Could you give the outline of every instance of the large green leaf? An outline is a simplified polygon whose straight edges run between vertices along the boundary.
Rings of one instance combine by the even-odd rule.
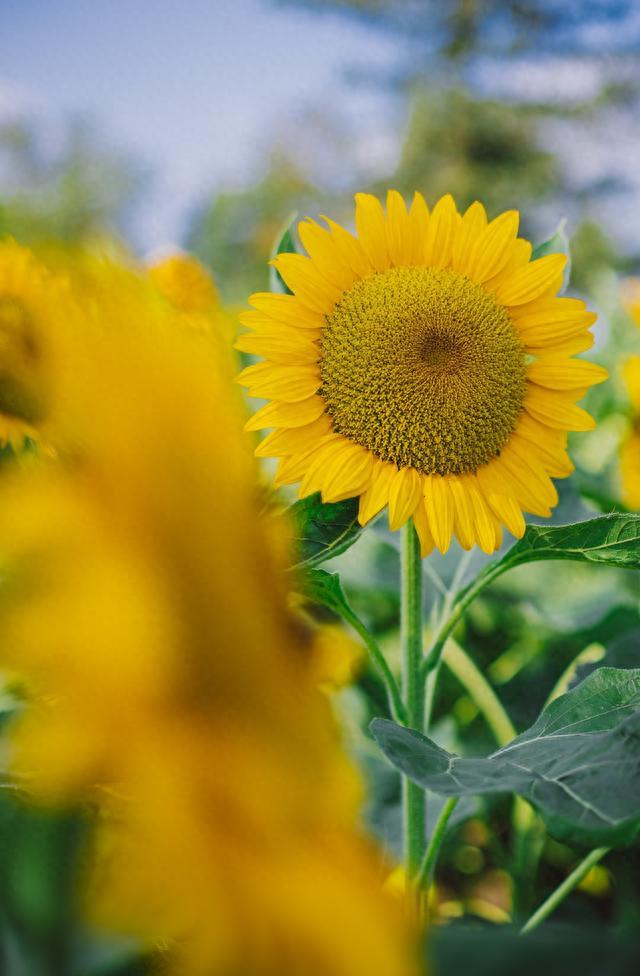
[[[598,563],[625,568],[640,569],[640,515],[625,513],[612,514],[573,524],[562,526],[529,525],[522,537],[491,570],[500,569],[504,571],[517,565],[539,560],[568,560]]]
[[[437,665],[447,638],[452,632],[464,611],[481,592],[497,578],[511,569],[527,563],[548,560],[565,560],[612,566],[625,569],[640,569],[640,515],[618,512],[581,522],[560,526],[528,525],[522,538],[500,559],[489,564],[457,597],[451,614],[441,630],[425,662],[425,670],[429,670]]]
[[[300,558],[299,565],[306,567],[317,566],[347,550],[358,538],[362,530],[357,520],[358,504],[357,498],[334,503],[322,503],[319,492],[295,503],[289,510],[294,522],[296,539]]]
[[[640,669],[628,670],[602,668],[587,677],[581,684],[546,707],[534,725],[506,746],[485,758],[463,758],[447,752],[421,734],[386,720],[375,719],[371,730],[384,753],[399,770],[421,785],[446,797],[514,792],[526,798],[538,809],[551,833],[563,840],[596,846],[631,843],[640,826]]]
[[[452,976],[457,973],[466,976],[534,976],[567,976],[572,973],[587,976],[629,976],[637,971],[638,957],[638,939],[633,930],[611,931],[601,924],[591,924],[596,914],[585,898],[582,906],[582,925],[549,922],[522,938],[515,926],[497,925],[486,926],[462,921],[449,925],[432,927],[428,941],[429,973],[433,976]],[[575,920],[575,914],[569,914],[569,919]]]

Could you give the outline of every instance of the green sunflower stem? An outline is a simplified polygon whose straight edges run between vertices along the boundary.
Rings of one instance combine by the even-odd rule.
[[[424,719],[425,692],[422,671],[422,565],[419,541],[412,519],[402,528],[401,587],[401,598],[402,694],[408,727],[422,732]],[[425,822],[426,800],[424,790],[403,776],[402,784],[405,869],[408,883],[416,876],[420,866],[425,846]]]
[[[585,857],[568,877],[558,886],[529,919],[520,931],[521,936],[533,930],[550,915],[586,876],[594,865],[596,864],[609,852],[610,848],[602,847],[592,851]]]
[[[426,897],[427,913],[428,915],[429,893],[434,877],[438,857],[450,819],[459,801],[459,797],[451,797],[446,800],[432,834],[416,879],[416,884],[419,890],[426,890]]]

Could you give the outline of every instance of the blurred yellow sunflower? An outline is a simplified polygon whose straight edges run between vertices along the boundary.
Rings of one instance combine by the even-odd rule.
[[[631,423],[631,430],[621,446],[620,455],[620,464],[623,494],[623,500],[626,506],[631,509],[640,509],[640,356],[630,356],[623,366],[623,376],[630,402],[632,412]]]
[[[640,325],[640,279],[636,278],[629,278],[624,281],[622,289],[622,302],[625,309],[630,316],[636,323]]]
[[[60,283],[28,250],[9,238],[0,243],[0,446],[8,443],[18,449],[27,438],[37,439],[39,425],[46,411],[45,347],[51,327],[52,316],[60,296]]]
[[[91,918],[105,928],[169,946],[157,968],[183,976],[301,974],[308,976],[413,976],[413,944],[401,911],[379,889],[385,866],[360,829],[361,781],[342,749],[331,709],[316,685],[326,677],[308,631],[288,609],[288,533],[281,520],[264,520],[227,365],[205,333],[175,327],[175,321],[142,278],[124,268],[90,263],[79,268],[77,289],[83,327],[55,335],[64,369],[52,407],[58,449],[54,458],[37,458],[35,465],[12,465],[0,479],[0,665],[23,677],[30,696],[11,728],[11,769],[29,786],[29,796],[57,806],[87,801],[101,813],[83,866]]]
[[[219,296],[213,280],[206,269],[194,256],[181,252],[177,252],[152,264],[148,271],[149,277],[162,296],[178,309],[187,313],[206,314],[216,310],[219,305]]]
[[[238,349],[264,358],[264,362],[248,366],[238,378],[251,395],[271,400],[250,419],[247,430],[273,429],[258,447],[257,455],[280,457],[276,483],[300,483],[300,497],[319,491],[327,503],[359,495],[359,520],[364,525],[388,504],[390,528],[396,529],[413,517],[425,556],[436,546],[445,553],[454,535],[466,550],[477,544],[487,553],[500,546],[503,525],[519,538],[524,530],[523,511],[548,517],[558,498],[551,477],[566,477],[573,469],[566,452],[567,432],[592,429],[595,421],[576,404],[589,386],[607,378],[604,368],[571,357],[592,345],[589,328],[596,318],[579,299],[555,297],[561,287],[566,257],[557,253],[531,261],[532,245],[518,237],[518,212],[508,211],[489,223],[483,206],[476,202],[461,216],[450,194],[440,199],[431,212],[419,193],[408,208],[398,192],[389,191],[386,208],[372,195],[356,194],[356,237],[327,217],[326,228],[308,219],[298,226],[307,255],[281,254],[272,262],[293,294],[255,293],[241,321],[253,331],[238,339]]]

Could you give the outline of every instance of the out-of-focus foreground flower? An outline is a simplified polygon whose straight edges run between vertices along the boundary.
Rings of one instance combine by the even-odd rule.
[[[0,446],[8,443],[19,449],[27,438],[37,440],[39,427],[44,418],[49,390],[49,377],[46,366],[50,359],[49,346],[58,330],[55,324],[55,310],[59,311],[64,297],[64,284],[62,279],[55,276],[26,248],[22,247],[12,240],[0,241]]]
[[[287,544],[275,527],[258,519],[252,463],[246,454],[226,359],[211,334],[181,328],[167,304],[152,297],[148,280],[112,266],[97,265],[74,279],[72,298],[52,340],[57,346],[47,433],[57,456],[6,477],[0,486],[0,555],[3,577],[0,635],[2,663],[28,678],[31,699],[14,730],[15,767],[35,796],[52,803],[99,801],[103,814],[86,883],[92,916],[109,928],[168,943],[179,974],[304,974],[308,976],[405,976],[412,971],[410,944],[395,905],[382,894],[376,857],[358,831],[359,782],[340,748],[328,701],[319,691],[305,630],[287,610],[282,564]]]

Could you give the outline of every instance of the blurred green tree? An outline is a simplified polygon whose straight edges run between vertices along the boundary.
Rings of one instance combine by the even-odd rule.
[[[125,234],[129,231],[132,209],[138,200],[143,183],[140,167],[127,156],[104,147],[91,126],[82,121],[72,122],[62,136],[60,148],[56,151],[47,151],[37,127],[26,119],[0,123],[0,235],[11,234],[21,241],[31,244],[54,238],[69,243],[79,242],[100,234]]]
[[[393,132],[382,117],[365,120],[370,132],[364,135],[352,124],[351,138],[339,138],[321,112],[296,119],[274,140],[278,150],[267,154],[264,175],[249,190],[217,195],[194,212],[187,242],[226,281],[228,298],[238,299],[265,283],[264,259],[269,249],[269,236],[292,210],[318,212],[323,199],[331,196],[331,216],[350,219],[352,191],[360,188],[384,193],[390,185],[409,195],[419,188],[431,202],[444,192],[452,192],[460,206],[480,197],[492,213],[515,206],[538,220],[523,229],[535,236],[551,232],[558,216],[569,215],[569,230],[584,243],[576,260],[576,283],[584,290],[596,265],[620,263],[615,242],[596,244],[592,202],[621,191],[620,177],[606,172],[578,180],[557,151],[559,126],[563,151],[570,150],[573,134],[582,126],[593,132],[612,105],[621,119],[632,118],[638,106],[639,79],[626,53],[632,51],[637,33],[631,0],[517,0],[510,5],[498,0],[274,0],[277,4],[359,18],[386,33],[397,46],[398,55],[388,72],[368,67],[348,70],[351,83],[379,87],[395,96],[398,125]],[[362,144],[373,130],[379,142],[400,142],[402,150],[381,165],[374,149],[366,166]],[[554,73],[570,63],[585,74],[584,88],[566,92],[561,78],[553,82]],[[512,71],[542,63],[548,59],[544,86],[526,76],[524,84],[511,86]],[[336,184],[334,168],[328,161],[333,148],[346,176]]]

